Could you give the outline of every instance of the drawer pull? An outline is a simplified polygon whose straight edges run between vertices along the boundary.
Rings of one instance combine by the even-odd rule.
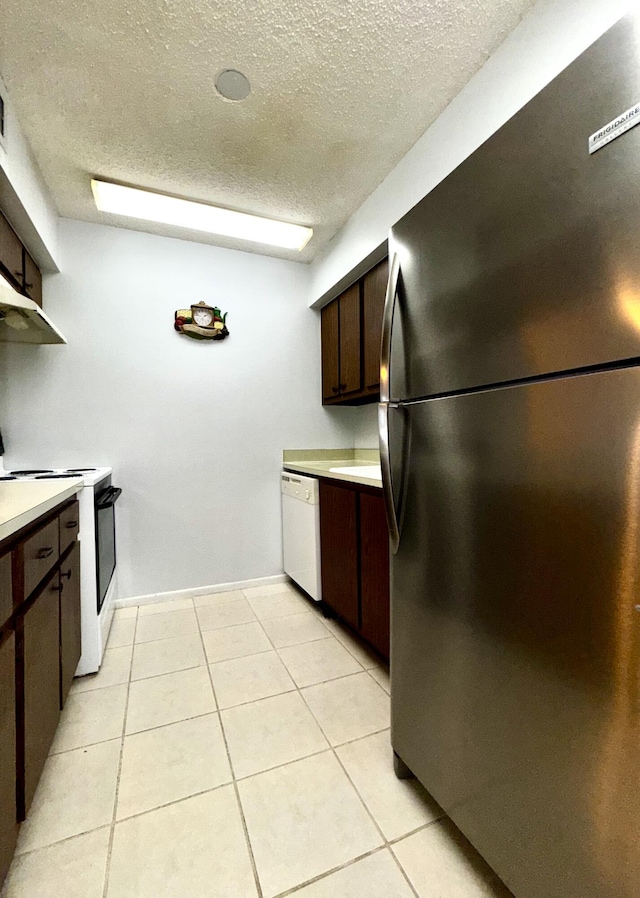
[[[75,520],[74,521],[70,521],[65,524],[66,529],[73,529],[77,527],[78,526],[78,522],[79,521]]]
[[[38,559],[44,559],[50,557],[53,553],[54,550],[53,547],[43,547],[38,551],[37,556]]]
[[[62,578],[66,578],[70,580],[72,571],[70,570],[65,572],[60,571],[60,577]]]

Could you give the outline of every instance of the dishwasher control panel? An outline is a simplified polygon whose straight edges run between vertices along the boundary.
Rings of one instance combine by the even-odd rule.
[[[283,472],[281,476],[281,490],[282,494],[313,505],[319,504],[319,481],[315,478],[307,477],[290,472]]]

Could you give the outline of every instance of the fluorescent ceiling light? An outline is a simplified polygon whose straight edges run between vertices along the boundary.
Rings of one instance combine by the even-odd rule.
[[[191,201],[93,179],[91,184],[97,208],[101,211],[190,229],[299,251],[305,247],[314,232],[311,228],[225,209],[198,202]]]

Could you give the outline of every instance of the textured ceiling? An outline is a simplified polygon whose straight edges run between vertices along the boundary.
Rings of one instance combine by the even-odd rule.
[[[98,176],[312,226],[316,234],[302,254],[274,250],[273,255],[309,261],[375,188],[516,25],[534,0],[212,0],[2,0],[0,7],[0,69],[23,128],[62,216],[134,226],[133,222],[96,212],[88,177]],[[248,100],[237,104],[221,99],[213,85],[220,70],[232,67],[245,72],[254,88]],[[260,251],[256,248],[169,228],[140,225],[141,229]]]

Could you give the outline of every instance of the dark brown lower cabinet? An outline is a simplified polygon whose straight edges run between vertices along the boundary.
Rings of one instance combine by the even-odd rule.
[[[56,733],[62,707],[69,692],[81,652],[80,548],[77,538],[78,526],[78,501],[70,500],[0,542],[0,891],[13,856],[19,825],[26,817]]]
[[[323,600],[342,618],[357,630],[359,624],[358,593],[358,555],[357,494],[352,490],[320,480],[320,501],[321,561]]]
[[[70,689],[81,654],[81,620],[80,597],[80,543],[75,542],[70,552],[63,561],[60,568],[60,580],[62,588],[60,594],[60,706],[63,707]]]
[[[323,601],[356,631],[385,659],[389,658],[389,542],[383,498],[379,490],[352,484],[320,480],[320,514],[322,593]]]
[[[390,584],[389,539],[383,496],[360,492],[360,610],[361,614],[360,629],[361,635],[385,657],[389,658],[390,624]]]
[[[0,884],[3,882],[13,857],[18,831],[16,809],[16,751],[15,636],[12,632],[0,637]]]
[[[58,570],[37,596],[26,612],[18,617],[18,631],[23,650],[18,652],[18,692],[23,689],[22,727],[18,724],[18,815],[20,820],[24,819],[31,803],[57,727],[60,715],[60,649],[59,638],[60,582]]]

